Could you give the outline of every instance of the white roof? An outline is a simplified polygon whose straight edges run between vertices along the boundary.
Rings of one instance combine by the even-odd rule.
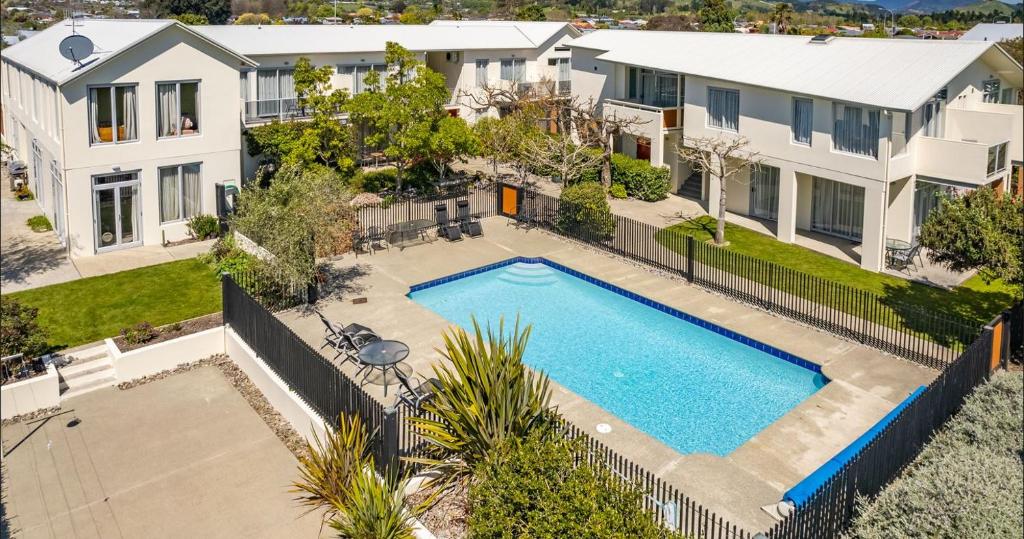
[[[580,32],[566,22],[530,21],[471,20],[435,20],[430,23],[431,26],[462,27],[483,27],[487,28],[506,27],[510,26],[520,31],[537,47],[548,41],[564,30],[568,29],[570,35],[574,37],[579,36]]]
[[[5,59],[17,64],[43,78],[60,85],[64,84],[101,65],[109,59],[163,30],[174,25],[187,31],[187,27],[172,20],[90,20],[75,20],[74,32],[87,37],[94,43],[94,53],[80,66],[60,55],[58,48],[61,41],[72,33],[71,21],[62,21],[36,34],[29,40],[25,40],[4,49],[0,54]],[[249,59],[239,56],[243,60],[251,63]],[[213,45],[222,48],[218,43]]]
[[[606,51],[596,57],[603,60],[781,90],[789,92],[899,110],[915,110],[973,62],[983,55],[999,65],[1011,80],[1020,80],[1021,67],[991,43],[964,41],[872,39],[835,37],[825,44],[811,44],[809,36],[785,36],[757,34],[599,30],[570,42],[570,46]]]
[[[976,41],[999,41],[1024,37],[1024,23],[979,23],[972,28],[960,37],[961,40]]]
[[[437,25],[220,25],[216,26],[194,26],[190,28],[245,55],[294,55],[298,54],[375,52],[384,51],[387,41],[393,41],[412,51],[432,51],[514,49],[531,49],[537,47],[523,32],[512,26],[487,27],[477,26],[459,28]]]

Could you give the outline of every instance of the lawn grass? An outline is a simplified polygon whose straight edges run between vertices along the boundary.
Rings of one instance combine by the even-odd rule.
[[[918,306],[931,312],[963,317],[977,324],[985,323],[1014,302],[1015,296],[1012,288],[1000,281],[985,283],[981,277],[975,276],[953,290],[945,290],[885,274],[868,271],[851,264],[797,245],[781,242],[772,237],[731,223],[726,223],[726,239],[730,244],[723,249],[771,262],[795,270],[883,297],[890,304],[900,303]],[[656,237],[659,242],[670,249],[682,243],[670,241],[673,236],[694,236],[695,240],[703,242],[712,239],[716,220],[709,216],[703,216],[659,231]]]
[[[157,326],[216,312],[221,310],[221,293],[219,279],[209,266],[196,259],[189,259],[84,279],[13,293],[7,296],[39,309],[38,323],[47,331],[47,342],[55,349],[61,349],[118,335],[122,328],[144,321]]]

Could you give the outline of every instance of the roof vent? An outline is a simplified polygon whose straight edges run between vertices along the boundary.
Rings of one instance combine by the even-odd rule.
[[[809,40],[808,44],[828,44],[836,38],[830,34],[819,34],[814,36]]]

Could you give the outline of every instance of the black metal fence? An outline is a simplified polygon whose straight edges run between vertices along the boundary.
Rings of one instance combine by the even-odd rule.
[[[394,408],[386,408],[364,391],[351,379],[292,331],[268,309],[237,284],[230,275],[222,275],[223,321],[294,391],[326,422],[337,428],[340,414],[359,415],[371,436],[371,450],[378,468],[397,465],[398,416]]]
[[[377,227],[383,231],[392,225],[415,220],[427,220],[435,223],[435,205],[446,204],[450,218],[455,218],[458,201],[468,201],[471,215],[482,218],[494,216],[496,212],[495,191],[492,187],[476,188],[466,184],[460,184],[431,195],[400,200],[395,202],[361,207],[356,214],[360,225],[366,232],[372,227]]]
[[[558,234],[677,275],[701,286],[767,310],[937,369],[956,359],[962,350],[978,336],[980,324],[962,317],[942,314],[798,271],[773,263],[696,241],[692,236],[680,234],[629,218],[562,201],[557,198],[513,187],[519,199],[515,213],[506,215],[526,226],[536,226]],[[503,208],[504,184],[498,184],[496,205]]]

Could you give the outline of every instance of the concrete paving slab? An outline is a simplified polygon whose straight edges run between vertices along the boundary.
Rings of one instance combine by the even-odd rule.
[[[65,412],[53,418],[6,427],[2,433],[9,517],[22,537],[316,537],[320,532],[318,515],[302,513],[287,488],[296,477],[296,460],[248,404],[214,367],[204,367],[123,391],[111,387],[65,401]],[[68,426],[73,417],[81,420],[77,426]]]
[[[4,185],[0,189],[0,291],[6,293],[79,279],[80,275],[70,260],[55,231],[35,233],[25,224],[29,218],[43,213],[36,201],[17,201],[4,182],[0,182]],[[6,167],[4,167],[3,177],[6,178]]]

